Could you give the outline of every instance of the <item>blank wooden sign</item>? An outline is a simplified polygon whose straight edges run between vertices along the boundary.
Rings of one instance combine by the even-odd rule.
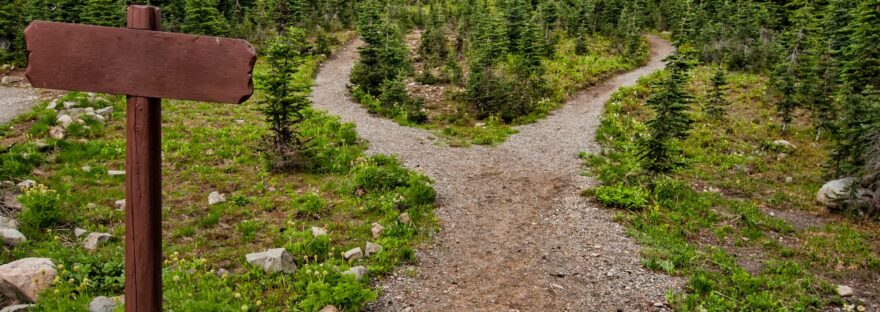
[[[133,29],[36,21],[24,30],[30,59],[26,75],[34,87],[67,90],[74,90],[147,97],[191,100],[227,103],[241,103],[247,100],[253,92],[252,71],[256,58],[255,50],[249,43],[243,40]]]

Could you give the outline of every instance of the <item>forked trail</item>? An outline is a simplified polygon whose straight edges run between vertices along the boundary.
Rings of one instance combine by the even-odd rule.
[[[582,175],[582,161],[577,157],[580,151],[596,151],[595,133],[604,104],[618,87],[634,84],[638,78],[664,67],[662,60],[674,50],[669,43],[657,37],[649,37],[652,48],[650,61],[646,66],[615,77],[595,87],[582,91],[549,117],[537,123],[520,127],[520,132],[497,147],[452,148],[436,145],[432,134],[424,130],[401,126],[390,120],[373,116],[349,98],[346,88],[360,42],[353,42],[326,63],[318,74],[312,97],[315,106],[356,124],[360,135],[370,142],[370,153],[395,154],[410,168],[421,171],[434,179],[438,195],[438,215],[442,229],[430,245],[419,251],[415,277],[399,273],[385,280],[382,297],[369,309],[378,311],[627,311],[656,309],[652,304],[662,301],[666,292],[680,284],[678,279],[645,270],[640,264],[639,249],[633,239],[626,236],[623,228],[611,220],[612,212],[600,209],[578,193],[594,181]]]

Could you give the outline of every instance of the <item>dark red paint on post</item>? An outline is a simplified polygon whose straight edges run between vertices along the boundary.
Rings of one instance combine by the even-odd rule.
[[[125,312],[162,312],[162,235],[161,226],[162,204],[161,163],[161,98],[168,98],[229,103],[242,103],[253,94],[252,72],[256,59],[254,48],[245,41],[241,40],[160,32],[160,11],[154,7],[137,5],[128,7],[128,29],[36,21],[31,23],[24,32],[29,52],[29,64],[26,74],[33,87],[108,93],[127,95],[126,135]]]
[[[127,99],[126,142],[126,189],[125,286],[126,312],[162,312],[162,249],[161,220],[162,198],[161,175],[161,99],[128,95]],[[161,19],[159,9],[145,6],[129,6],[127,26],[132,29],[159,31]],[[131,82],[140,84],[140,78]]]

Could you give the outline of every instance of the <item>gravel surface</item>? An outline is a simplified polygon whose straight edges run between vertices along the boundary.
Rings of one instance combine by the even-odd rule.
[[[434,144],[435,138],[428,131],[401,126],[390,120],[373,116],[349,98],[346,85],[361,42],[354,41],[324,64],[318,75],[312,98],[314,105],[357,125],[359,134],[370,142],[370,153],[395,154],[410,168],[421,171],[434,179],[438,195],[438,215],[442,228],[429,245],[420,250],[414,276],[401,270],[383,282],[381,298],[368,309],[375,311],[610,311],[657,310],[654,304],[663,301],[667,290],[680,287],[682,280],[645,270],[640,264],[639,248],[633,240],[625,235],[625,229],[611,220],[613,212],[601,209],[595,204],[579,196],[580,191],[596,182],[582,175],[582,162],[577,156],[580,151],[596,151],[595,133],[603,106],[617,88],[635,83],[638,78],[663,67],[662,59],[673,51],[670,43],[651,36],[652,54],[649,64],[580,93],[552,115],[537,123],[520,127],[520,132],[498,147],[451,148]]]
[[[0,86],[0,124],[8,122],[20,114],[29,111],[36,102],[38,98],[37,94],[32,89],[24,88],[4,87]]]

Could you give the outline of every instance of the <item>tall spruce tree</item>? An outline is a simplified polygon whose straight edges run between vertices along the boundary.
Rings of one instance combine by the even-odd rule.
[[[656,93],[652,94],[647,101],[646,105],[654,110],[655,114],[654,118],[646,122],[648,130],[648,136],[640,141],[640,157],[643,168],[653,175],[667,174],[682,166],[680,151],[675,142],[687,138],[693,122],[688,113],[693,97],[687,92],[685,88],[692,63],[687,52],[678,51],[667,59],[669,75],[657,87]]]
[[[818,27],[819,21],[815,14],[815,8],[811,0],[800,0],[789,3],[787,7],[793,11],[790,18],[791,26],[783,35],[780,46],[782,61],[775,66],[773,74],[772,87],[780,98],[777,103],[777,110],[783,121],[783,133],[792,120],[794,110],[799,107],[811,107],[813,99],[817,96],[820,85],[816,70],[818,56],[814,54],[818,51],[820,33]]]
[[[722,68],[717,68],[711,80],[711,88],[708,100],[704,109],[704,111],[709,118],[716,120],[723,119],[726,111],[726,107],[731,103],[726,99],[727,81],[725,70]]]
[[[228,26],[217,8],[217,0],[186,0],[185,11],[185,16],[181,30],[184,32],[192,34],[216,36],[222,36],[226,34],[228,30]]]
[[[350,79],[352,83],[371,95],[377,96],[381,95],[381,86],[387,81],[396,81],[400,76],[412,73],[412,66],[409,56],[409,49],[405,46],[403,37],[398,27],[390,22],[382,13],[382,8],[378,2],[373,0],[366,0],[361,6],[358,27],[360,35],[365,44],[359,48],[360,59],[353,69]]]

